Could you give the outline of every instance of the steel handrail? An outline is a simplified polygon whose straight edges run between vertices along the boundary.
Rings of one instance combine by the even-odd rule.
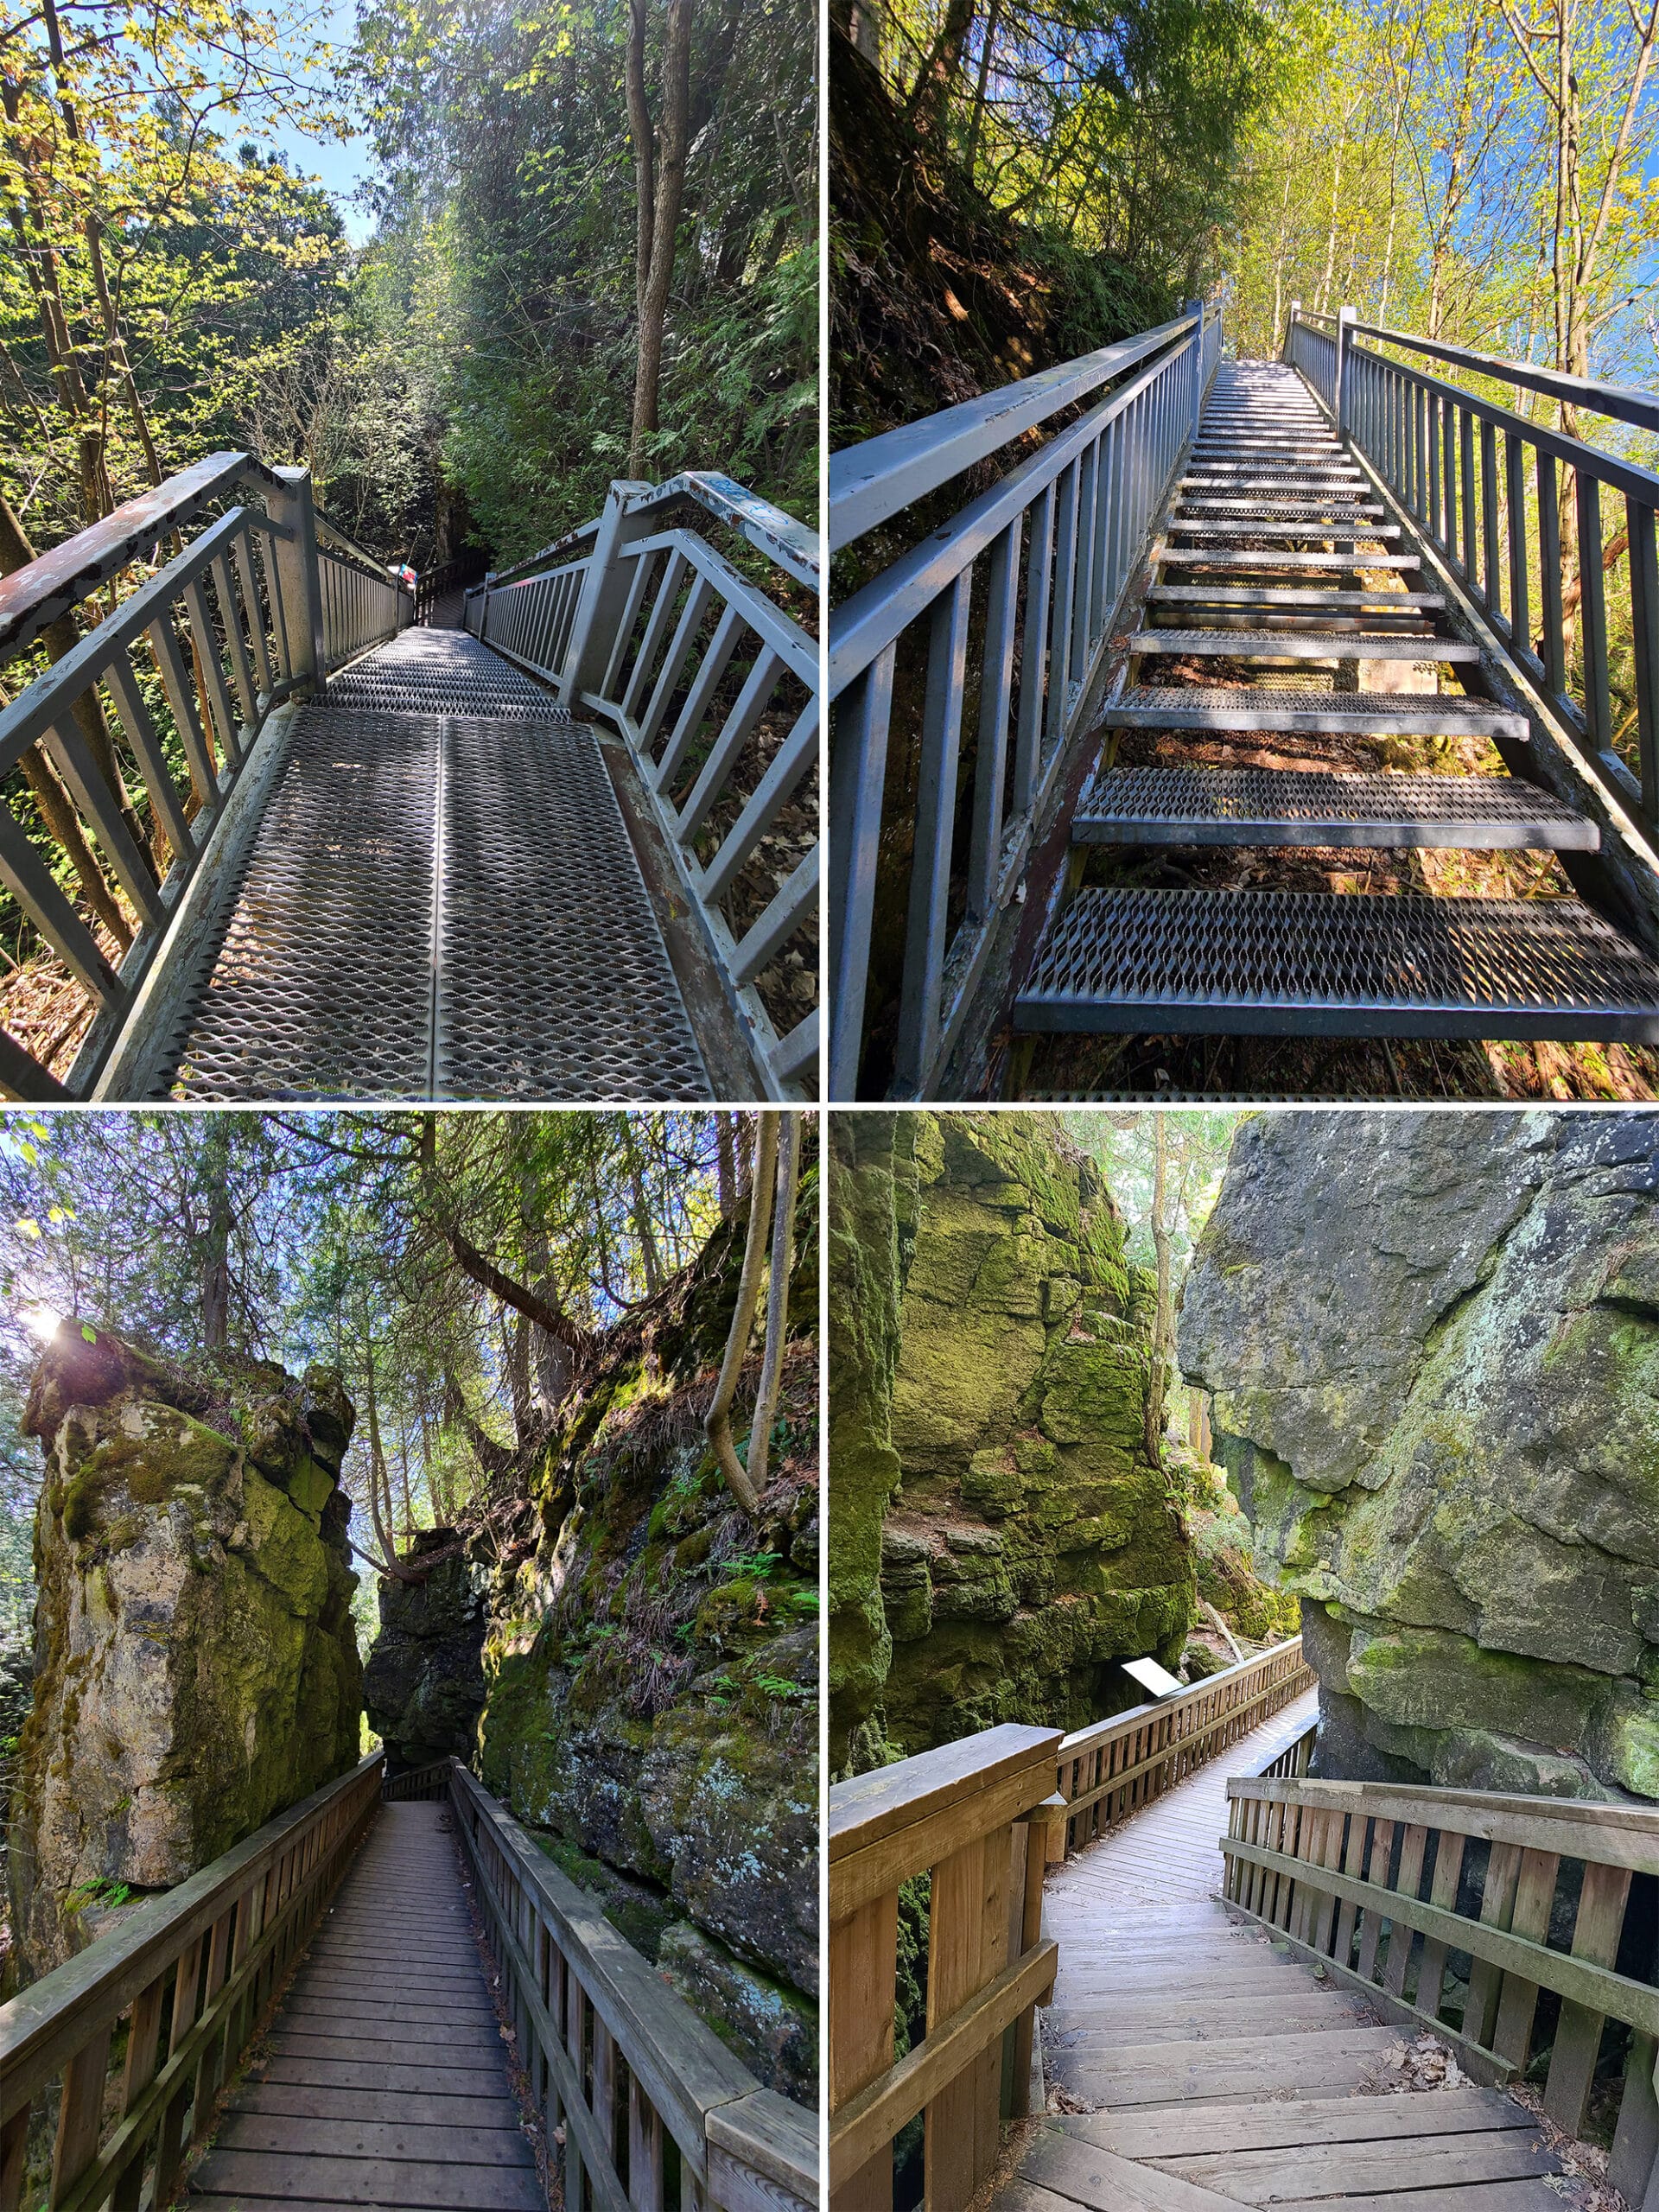
[[[1356,320],[1351,325],[1356,334],[1417,353],[1571,405],[1659,432],[1659,396],[1632,387],[1573,376],[1548,367],[1521,363],[1437,340],[1431,340]]]
[[[832,553],[1011,443],[1199,326],[1198,314],[1185,314],[1160,326],[860,442],[830,456],[829,466],[829,545]]]

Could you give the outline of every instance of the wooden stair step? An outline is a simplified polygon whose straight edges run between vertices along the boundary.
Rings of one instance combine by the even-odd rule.
[[[1232,2194],[1252,2205],[1283,2205],[1306,2200],[1414,2190],[1463,2190],[1482,2183],[1537,2178],[1541,2171],[1560,2172],[1560,2162],[1542,2148],[1541,2138],[1530,2130],[1503,2130],[1370,2146],[1347,2143],[1273,2151],[1236,2152],[1152,2161],[1159,2169]],[[1426,2127],[1433,2126],[1431,2111],[1420,2115]]]
[[[1019,2162],[1015,2178],[1063,2202],[1092,2208],[1092,2212],[1119,2212],[1119,2208],[1134,2208],[1135,2212],[1240,2212],[1240,2201],[1214,2187],[1130,2164],[1116,2154],[1045,2129]]]
[[[1133,2112],[1067,2116],[1056,2122],[1063,2129],[1133,2159],[1223,2152],[1273,2151],[1297,2146],[1414,2140],[1429,2133],[1442,2138],[1463,2133],[1484,2133],[1507,2129],[1527,2131],[1535,2128],[1535,2116],[1499,2091],[1473,2088],[1377,2097],[1195,2106],[1182,2114],[1154,2116]]]

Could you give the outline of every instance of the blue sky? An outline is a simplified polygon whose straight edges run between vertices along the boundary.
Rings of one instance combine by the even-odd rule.
[[[352,244],[359,245],[370,236],[373,226],[365,213],[353,204],[353,195],[372,168],[372,145],[365,137],[340,144],[314,140],[286,127],[260,133],[261,143],[275,144],[299,173],[319,178],[340,207]],[[329,0],[308,19],[316,35],[342,50],[352,44],[355,23],[355,0]]]

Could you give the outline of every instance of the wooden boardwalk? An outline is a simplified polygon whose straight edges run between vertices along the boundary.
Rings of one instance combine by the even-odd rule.
[[[234,2097],[211,2151],[195,2172],[189,2202],[201,2212],[250,2212],[266,2202],[301,2208],[346,2205],[417,2212],[545,2212],[545,2199],[509,2085],[504,2045],[470,1923],[446,1809],[441,1802],[385,1802],[296,1975],[269,2037],[270,2059]]]
[[[1317,1707],[1312,1693],[1050,1876],[1044,1925],[1060,1945],[1060,1970],[1042,2031],[1049,2082],[1083,2112],[1051,2113],[997,2200],[997,2212],[1227,2212],[1243,2207],[1332,2205],[1348,2212],[1562,2212],[1564,2199],[1542,2177],[1560,2171],[1527,2112],[1501,2093],[1470,2087],[1402,2091],[1400,2060],[1409,2037],[1274,1948],[1266,1936],[1231,1923],[1219,1902],[1228,1774],[1252,1770],[1308,1726]]]

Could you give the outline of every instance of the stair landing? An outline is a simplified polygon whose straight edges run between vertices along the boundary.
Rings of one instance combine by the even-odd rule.
[[[178,1100],[321,1098],[695,1101],[711,1095],[684,1001],[594,729],[566,715],[547,690],[468,635],[417,628],[360,658],[293,719],[259,823],[203,945],[156,1091]]]

